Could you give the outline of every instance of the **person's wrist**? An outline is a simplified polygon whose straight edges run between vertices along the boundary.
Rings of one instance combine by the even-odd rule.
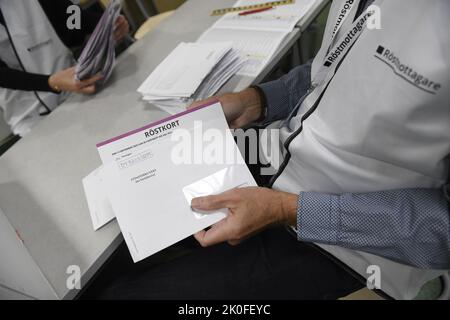
[[[60,87],[55,79],[54,75],[50,75],[48,79],[48,83],[51,90],[55,93],[61,93],[61,91],[62,91]]]
[[[250,88],[254,90],[258,96],[259,106],[259,118],[255,121],[258,122],[262,122],[266,119],[267,115],[267,103],[265,95],[263,91],[260,87],[256,86],[251,86]]]
[[[299,199],[299,195],[287,193],[283,193],[282,195],[281,206],[281,211],[282,223],[283,223],[290,226],[296,226],[297,222],[297,216]]]
[[[254,87],[250,87],[239,93],[242,105],[246,106],[247,111],[248,111],[252,121],[255,122],[259,120],[261,118],[263,110],[262,109],[262,100],[260,94],[256,88]]]

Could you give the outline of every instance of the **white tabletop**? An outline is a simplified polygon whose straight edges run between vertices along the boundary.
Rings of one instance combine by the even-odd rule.
[[[123,240],[115,221],[94,233],[88,210],[81,181],[84,177],[101,164],[96,148],[96,143],[167,116],[164,112],[142,101],[136,89],[152,71],[180,41],[193,41],[218,18],[209,16],[213,9],[232,6],[235,0],[189,0],[155,30],[136,43],[120,56],[113,77],[102,91],[92,96],[73,96],[37,126],[32,133],[22,139],[0,158],[0,205],[13,226],[19,233],[26,247],[59,298],[73,298],[77,292],[68,290],[66,286],[66,268],[71,265],[78,265],[83,273],[82,284],[86,283]],[[240,90],[257,81],[261,80],[300,36],[300,29],[295,29],[287,38],[266,71],[256,79],[245,77],[235,77],[222,89],[227,91]]]

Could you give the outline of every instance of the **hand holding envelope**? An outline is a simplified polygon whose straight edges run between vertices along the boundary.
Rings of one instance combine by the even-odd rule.
[[[227,210],[215,210],[205,215],[199,214],[191,209],[191,202],[194,197],[216,194],[236,188],[247,186],[257,186],[241,155],[228,128],[220,103],[216,102],[208,105],[189,110],[98,144],[97,147],[104,166],[100,171],[104,192],[107,196],[134,261],[139,261],[226,218]],[[213,148],[226,158],[206,164],[203,160],[197,162],[194,158],[205,153],[195,153],[196,148],[207,150]],[[200,131],[200,138],[206,132],[222,135],[223,141],[185,145],[184,142],[195,141],[195,133]],[[181,149],[192,156],[181,162],[179,158]],[[98,212],[109,213],[100,207],[96,215],[91,212],[94,222]],[[185,141],[181,137],[189,136]]]
[[[232,245],[236,245],[255,234],[272,225],[283,225],[296,226],[296,219],[298,199],[298,195],[278,191],[265,188],[255,187],[250,187],[246,188],[236,188],[217,195],[212,195],[193,199],[191,205],[194,210],[203,212],[208,211],[213,212],[225,208],[228,213],[227,217],[217,223],[207,230],[203,230],[195,234],[197,241],[204,247],[211,246],[219,243],[226,242]]]
[[[48,81],[51,88],[58,92],[71,92],[85,94],[91,94],[95,93],[96,89],[96,83],[100,81],[103,77],[99,74],[97,74],[88,79],[80,81],[76,79],[76,67],[72,67],[67,69],[56,72],[50,76]]]

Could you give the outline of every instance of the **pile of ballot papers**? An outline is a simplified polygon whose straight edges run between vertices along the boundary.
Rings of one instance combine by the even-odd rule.
[[[115,22],[120,14],[121,8],[120,0],[112,0],[102,16],[78,60],[76,67],[76,74],[75,76],[77,80],[85,80],[99,73],[103,76],[103,77],[99,84],[106,82],[111,75],[115,64],[115,43],[114,36]]]
[[[232,42],[214,42],[212,43],[180,43],[168,56],[150,75],[138,89],[138,92],[143,95],[143,99],[162,109],[171,114],[175,114],[186,109],[187,106],[194,101],[201,100],[213,95],[234,75],[243,67],[246,61],[232,46]]]

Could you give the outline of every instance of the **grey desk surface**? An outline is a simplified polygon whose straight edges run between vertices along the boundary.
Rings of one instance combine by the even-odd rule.
[[[142,40],[136,43],[120,57],[113,77],[104,89],[93,96],[73,96],[37,126],[32,133],[20,141],[0,159],[0,205],[12,224],[19,232],[26,246],[59,298],[72,298],[77,293],[66,288],[66,268],[71,265],[79,265],[83,274],[82,283],[86,283],[123,240],[116,222],[112,222],[99,231],[94,232],[92,226],[82,186],[81,180],[101,163],[95,146],[98,142],[164,117],[165,113],[142,101],[136,89],[149,74],[180,41],[193,41],[216,20],[208,14],[214,9],[232,5],[235,0],[190,0],[177,10],[174,15],[159,26],[156,31],[150,33]],[[288,37],[265,72],[256,79],[245,77],[234,77],[223,90],[240,90],[261,79],[299,37],[300,31],[296,28]]]

